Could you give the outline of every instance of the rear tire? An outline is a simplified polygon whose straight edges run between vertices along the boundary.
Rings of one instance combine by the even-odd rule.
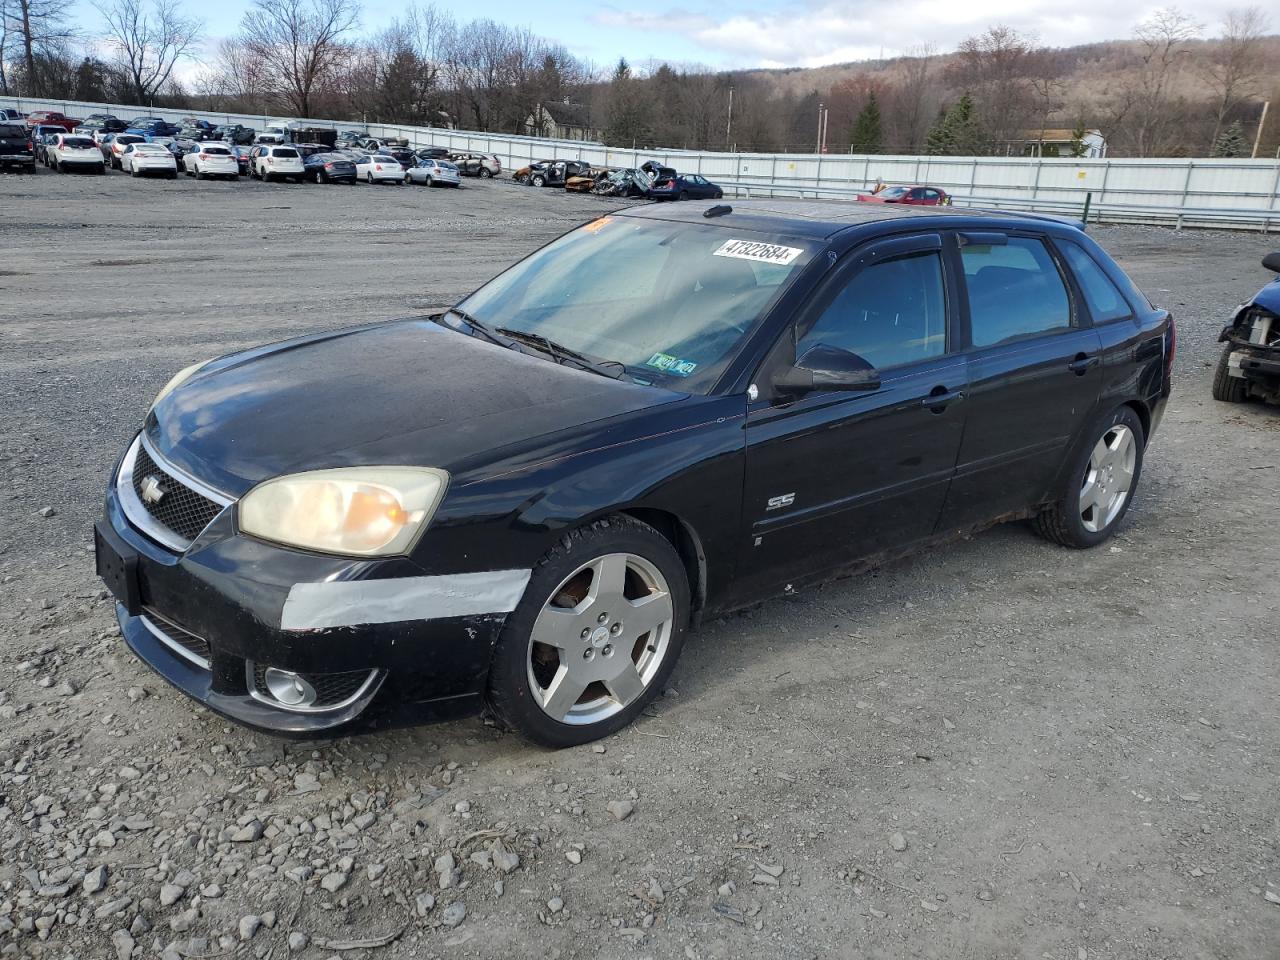
[[[501,721],[535,743],[556,749],[587,743],[615,732],[630,724],[664,687],[681,652],[689,617],[689,590],[684,564],[672,544],[653,528],[628,517],[615,516],[569,533],[536,564],[521,600],[501,630],[490,667],[487,696],[489,706]],[[564,642],[564,649],[533,641],[541,618],[538,635]],[[595,564],[618,572],[616,581],[595,572]],[[565,694],[558,705],[551,692],[558,679]],[[647,615],[640,601],[648,595],[658,602]],[[600,676],[583,687],[583,672]]]
[[[680,192],[677,198],[680,201],[689,201],[689,195],[687,191],[680,191]]]
[[[1140,480],[1145,444],[1145,437],[1141,421],[1132,407],[1121,406],[1091,426],[1068,476],[1062,497],[1034,518],[1033,525],[1038,534],[1062,546],[1081,549],[1094,547],[1111,537],[1123,519],[1132,502]],[[1123,500],[1115,499],[1122,492]]]
[[[194,173],[195,180],[204,180],[204,175],[200,168],[197,166]]]
[[[1242,378],[1231,376],[1229,370],[1229,359],[1233,349],[1229,343],[1225,348],[1216,367],[1212,385],[1212,395],[1215,400],[1230,403],[1242,403],[1248,399],[1248,382]]]
[[[481,167],[478,173],[478,177],[482,179],[487,179],[493,176],[492,172],[486,167]]]

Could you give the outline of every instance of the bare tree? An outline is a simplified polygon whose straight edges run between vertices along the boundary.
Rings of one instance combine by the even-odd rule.
[[[64,57],[68,43],[75,37],[75,30],[67,23],[71,4],[66,0],[0,0],[0,85],[7,94],[13,80],[20,80],[19,91],[28,95],[51,95],[52,72],[50,66],[52,62]],[[10,44],[18,46],[20,62],[17,78],[7,75],[4,65]]]
[[[1228,11],[1222,23],[1222,37],[1201,70],[1204,79],[1214,93],[1214,126],[1210,144],[1211,149],[1215,146],[1228,116],[1245,101],[1256,95],[1267,72],[1263,46],[1269,25],[1265,14],[1258,6]]]
[[[1035,71],[1035,39],[1006,26],[998,25],[989,28],[981,34],[964,39],[958,47],[958,59],[951,70],[957,87],[971,92],[977,103],[982,124],[991,143],[996,144],[1022,138],[1028,122],[1035,112],[1034,97],[1029,80]]]
[[[269,75],[279,78],[281,86],[272,91],[296,116],[308,118],[316,92],[332,78],[348,52],[345,41],[358,23],[360,8],[346,0],[254,0],[252,8],[244,15],[241,25],[241,38],[250,54],[258,60]]]
[[[124,0],[102,0],[94,5],[107,23],[105,39],[114,50],[119,68],[126,75],[132,95],[141,103],[147,102],[169,83],[175,65],[201,38],[202,22],[182,14],[177,0]]]
[[[1136,157],[1161,156],[1171,150],[1177,137],[1177,112],[1171,89],[1188,53],[1189,44],[1199,35],[1201,28],[1197,22],[1174,7],[1158,11],[1135,29],[1140,64],[1135,85],[1131,87],[1126,98],[1131,104],[1127,111],[1130,117]]]
[[[897,109],[889,111],[891,122],[896,121],[900,124],[898,138],[903,152],[916,152],[922,148],[926,131],[938,104],[933,101],[936,48],[928,43],[908,49],[903,80],[896,92]]]

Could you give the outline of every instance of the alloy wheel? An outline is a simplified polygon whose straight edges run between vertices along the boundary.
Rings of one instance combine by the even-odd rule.
[[[1079,504],[1082,526],[1091,533],[1101,532],[1111,524],[1123,508],[1132,487],[1136,466],[1137,444],[1134,432],[1122,423],[1110,427],[1095,444],[1085,471],[1080,494]]]
[[[642,695],[663,664],[670,645],[674,620],[673,603],[667,582],[655,564],[633,553],[610,553],[587,562],[563,580],[552,593],[536,619],[529,639],[527,677],[535,701],[550,718],[567,725],[595,724],[623,710]]]

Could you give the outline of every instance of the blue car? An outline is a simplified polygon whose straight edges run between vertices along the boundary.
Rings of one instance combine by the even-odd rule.
[[[1252,300],[1238,308],[1232,320],[1221,332],[1219,341],[1226,344],[1215,373],[1212,390],[1215,400],[1237,403],[1256,398],[1280,403],[1280,275],[1261,288]],[[1263,257],[1262,265],[1272,272],[1280,274],[1280,250]]]
[[[129,127],[123,132],[150,137],[171,137],[177,134],[179,127],[159,118],[137,118],[129,122]]]

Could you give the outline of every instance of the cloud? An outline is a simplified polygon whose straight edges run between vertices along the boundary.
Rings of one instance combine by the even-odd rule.
[[[925,42],[943,51],[952,50],[964,38],[997,23],[1010,26],[1050,46],[1064,46],[1129,36],[1134,25],[1155,10],[1153,5],[1129,2],[1119,6],[1112,0],[1078,0],[1066,9],[1059,0],[977,0],[963,4],[950,0],[903,0],[890,4],[858,0],[795,0],[773,10],[744,10],[717,16],[680,10],[648,12],[606,7],[591,17],[596,25],[684,37],[728,66],[808,67],[901,54]],[[1211,27],[1235,0],[1200,0],[1194,14]]]

